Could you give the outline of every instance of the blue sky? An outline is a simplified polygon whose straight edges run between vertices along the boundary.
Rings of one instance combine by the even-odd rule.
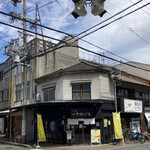
[[[129,60],[143,63],[150,64],[150,58],[149,60],[150,52],[150,4],[148,6],[104,28],[90,35],[85,37],[84,40],[88,41],[100,47],[116,54]],[[35,20],[35,11],[30,11],[35,8],[36,1],[39,7],[39,8],[49,2],[53,2],[46,6],[41,8],[40,11],[41,20],[43,25],[63,31],[72,34],[77,34],[85,30],[106,19],[125,8],[129,6],[134,2],[136,2],[139,0],[105,0],[105,7],[109,13],[105,14],[102,18],[98,16],[93,16],[90,11],[90,7],[91,6],[87,5],[88,13],[85,17],[79,17],[78,19],[74,19],[72,15],[68,14],[74,9],[74,5],[72,0],[57,0],[54,2],[54,0],[40,1],[42,0],[27,0],[27,17]],[[10,40],[19,36],[17,30],[0,24],[0,63],[2,63],[9,57],[4,54],[4,49]],[[14,11],[18,13],[22,13],[23,4],[22,3],[15,7],[11,4],[11,0],[0,0],[0,11],[3,11],[7,13]],[[122,59],[108,53],[81,41],[79,41],[80,46],[102,54],[121,60]],[[59,33],[44,29],[44,34],[52,37],[62,39],[65,35]],[[126,13],[131,11],[149,2],[150,0],[143,0],[143,1],[127,11]],[[5,23],[10,23],[9,17],[0,14],[0,21],[7,22]],[[81,57],[85,57],[89,58],[89,57],[81,52]],[[13,25],[19,26],[18,22],[13,23]],[[28,41],[32,39],[31,37],[28,37]],[[28,24],[26,29],[30,29]]]

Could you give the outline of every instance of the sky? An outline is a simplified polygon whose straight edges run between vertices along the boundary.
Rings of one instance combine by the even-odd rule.
[[[87,49],[104,55],[118,60],[124,62],[129,61],[133,61],[148,64],[150,64],[150,5],[149,5],[123,18],[112,23],[101,29],[83,38],[85,40],[95,45],[95,46],[90,45],[86,43],[79,39],[79,45]],[[136,2],[139,0],[105,0],[104,7],[108,12],[103,17],[95,16],[91,13],[91,6],[89,3],[87,6],[87,15],[76,19],[70,14],[74,8],[74,3],[70,0],[49,0],[45,1],[39,0],[26,0],[27,18],[35,20],[35,4],[37,3],[38,5],[41,19],[41,23],[46,26],[52,28],[69,33],[69,34],[76,35],[84,31],[105,20]],[[19,37],[18,30],[4,25],[0,24],[0,64],[6,61],[8,57],[5,53],[5,46],[8,45],[10,40],[14,39]],[[0,0],[0,10],[7,13],[14,12],[22,14],[23,4],[19,3],[16,8],[13,6],[11,0]],[[80,49],[80,58],[107,64],[110,65],[114,65],[117,63],[102,57],[103,58],[90,54],[88,54]],[[150,0],[143,0],[133,7],[124,12],[117,16],[91,30],[92,31],[138,8],[150,2]],[[48,36],[60,39],[64,39],[65,35],[47,29],[43,29],[43,33]],[[12,24],[9,18],[10,17],[0,14],[0,22],[3,22],[17,26],[19,26],[19,22],[16,21]],[[33,31],[35,30],[31,29],[29,24],[27,24],[27,29]],[[49,41],[57,42],[50,39],[45,39]],[[33,37],[28,37],[29,42]],[[40,34],[40,27],[38,31]],[[49,4],[45,6],[48,2]]]

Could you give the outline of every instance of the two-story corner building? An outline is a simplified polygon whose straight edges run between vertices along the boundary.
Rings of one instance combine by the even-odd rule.
[[[3,134],[7,134],[9,130],[9,116],[10,100],[10,94],[11,96],[10,89],[10,85],[12,80],[11,77],[11,66],[10,59],[11,58],[7,59],[5,63],[0,64],[0,130]]]
[[[91,137],[91,129],[101,129],[102,144],[103,143],[109,142],[113,133],[113,129],[112,112],[115,112],[114,95],[114,90],[112,81],[110,77],[111,68],[98,64],[86,61],[81,60],[74,65],[70,67],[65,69],[61,69],[57,71],[41,77],[36,79],[37,87],[37,91],[41,96],[41,102],[36,104],[37,106],[37,113],[42,115],[47,141],[52,142],[59,142],[66,143],[66,131],[72,131],[72,138],[71,142],[75,144],[90,143]]]
[[[28,141],[33,141],[34,139],[34,116],[32,115],[35,109],[28,109],[28,107],[34,103],[35,103],[35,100],[37,88],[35,83],[35,79],[40,77],[41,76],[45,75],[58,70],[61,68],[65,68],[70,66],[74,64],[78,61],[79,54],[78,53],[78,48],[68,46],[69,42],[73,42],[75,40],[73,39],[69,40],[69,37],[65,37],[62,41],[67,41],[68,44],[62,44],[61,42],[57,44],[50,42],[44,41],[44,46],[43,44],[43,40],[36,38],[27,43],[26,51],[26,55],[27,55],[26,59],[22,58],[20,59],[25,62],[25,64],[19,63],[17,64],[13,63],[11,72],[12,72],[11,76],[13,84],[13,115],[12,113],[13,119],[13,127],[15,130],[16,135],[12,134],[12,139],[14,135],[15,136],[21,137],[21,138],[23,142]],[[75,44],[78,44],[77,40]]]
[[[150,70],[150,65],[147,65],[139,63],[132,62],[128,62],[127,65],[123,64],[120,66],[117,67],[121,70],[121,75],[119,75],[120,82],[117,85],[117,93],[118,109],[121,113],[122,121],[122,129],[131,128],[131,129],[136,128],[139,132],[140,128],[140,114],[143,113],[145,114],[147,120],[146,122],[148,129],[150,126],[149,122],[150,114],[150,75],[149,77],[150,73],[148,70]]]

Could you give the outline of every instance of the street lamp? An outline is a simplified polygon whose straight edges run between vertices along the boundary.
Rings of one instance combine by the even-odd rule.
[[[11,99],[10,100],[10,135],[9,133],[10,137],[10,141],[11,143],[12,133],[12,109],[13,95],[13,83],[12,83],[10,78],[6,77],[4,77],[3,80],[3,85],[6,79],[10,80],[9,81],[9,86],[11,91],[10,94]]]

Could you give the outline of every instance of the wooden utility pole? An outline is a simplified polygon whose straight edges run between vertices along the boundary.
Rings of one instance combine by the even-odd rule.
[[[23,84],[23,105],[26,105],[26,95],[27,91],[26,93],[27,89],[27,69],[26,65],[24,65],[23,76],[22,81],[24,81]],[[22,110],[22,142],[25,143],[26,143],[26,110],[24,107]],[[24,28],[23,37],[23,45],[25,53],[26,55],[27,51],[27,41],[26,26],[26,21],[23,21],[23,30]],[[26,19],[26,0],[23,0],[23,18]],[[27,63],[25,62],[24,62],[25,64]]]

